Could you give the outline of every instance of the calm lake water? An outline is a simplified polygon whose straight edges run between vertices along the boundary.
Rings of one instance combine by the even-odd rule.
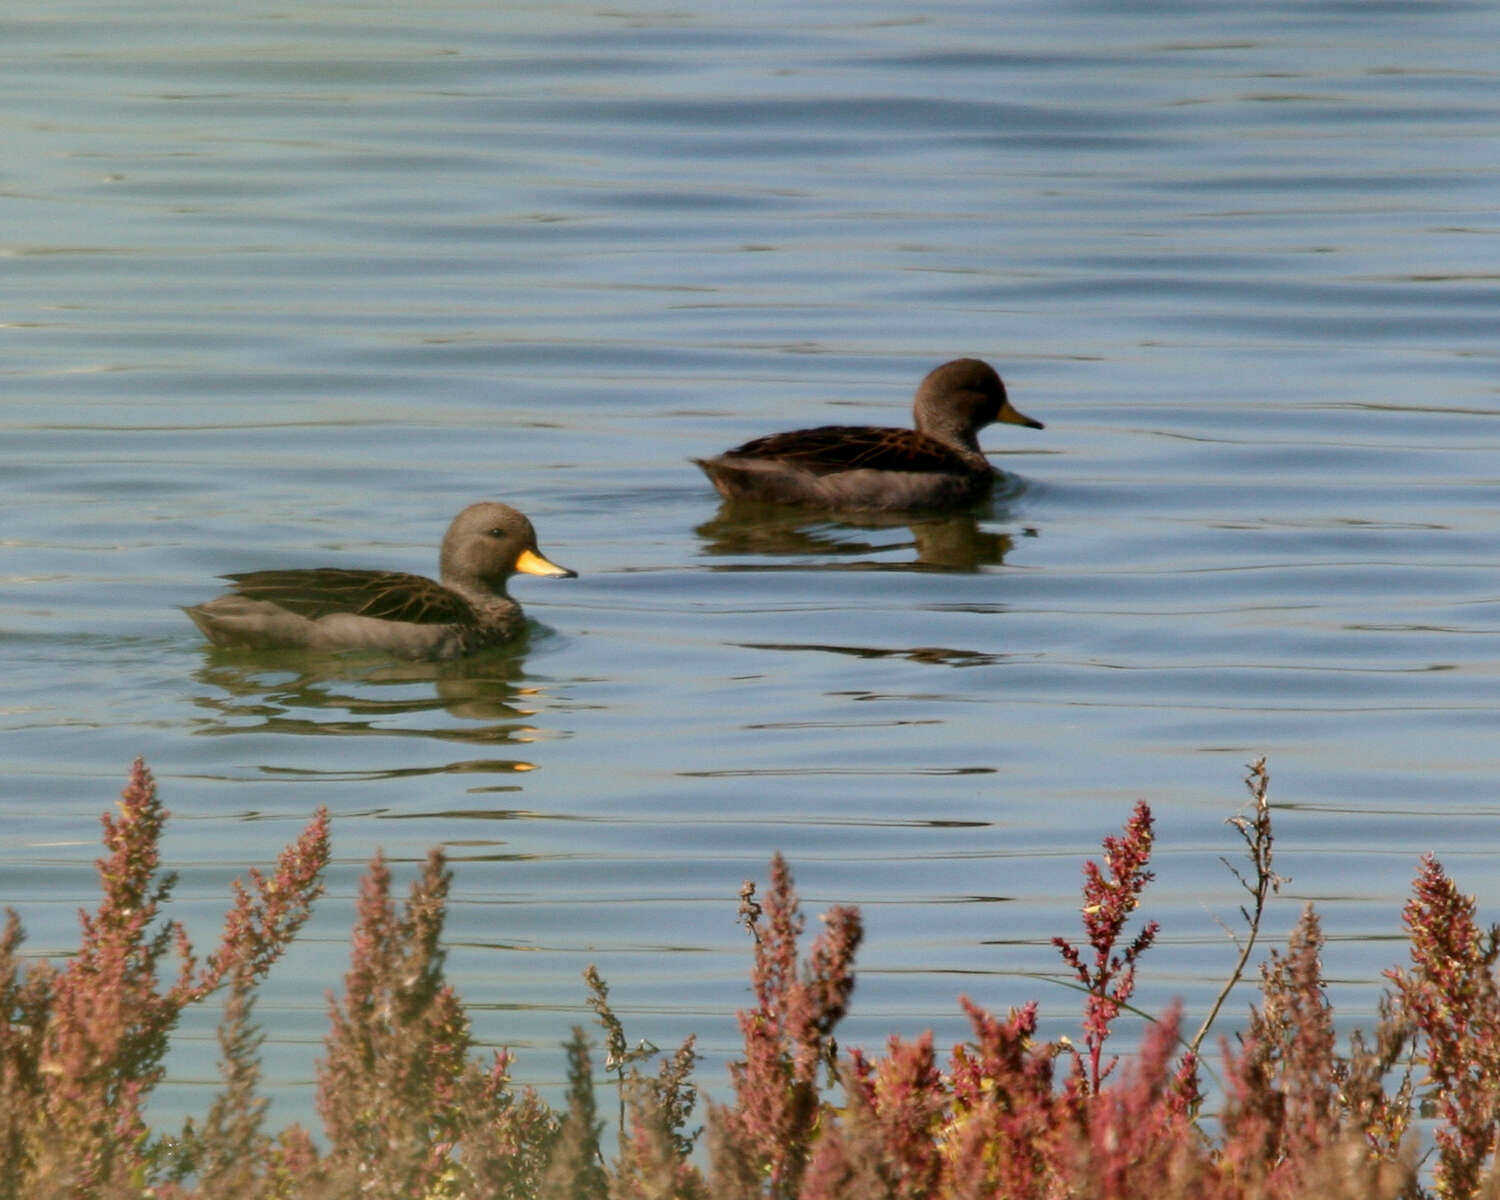
[[[1145,797],[1159,820],[1151,914],[1164,929],[1141,971],[1145,1008],[1179,995],[1198,1019],[1230,966],[1240,892],[1226,868],[1246,762],[1269,756],[1284,888],[1270,924],[1279,937],[1310,899],[1323,915],[1341,1020],[1368,1026],[1419,854],[1435,850],[1492,919],[1500,912],[1500,682],[1497,335],[1500,330],[1500,5],[1491,3],[1009,4],[854,2],[627,8],[574,4],[45,5],[24,0],[0,22],[0,243],[4,256],[0,600],[0,900],[20,909],[37,955],[76,946],[76,907],[94,902],[98,827],[135,755],[145,755],[174,814],[164,853],[181,875],[175,908],[203,945],[215,936],[232,877],[271,860],[320,804],[335,814],[330,892],[258,1007],[277,1117],[309,1120],[328,989],[340,986],[359,875],[377,846],[397,862],[400,887],[432,844],[455,862],[449,964],[485,1041],[517,1048],[520,1079],[555,1084],[569,1027],[589,1019],[580,971],[598,963],[633,1039],[700,1035],[707,1091],[723,1096],[750,953],[734,919],[739,885],[784,851],[809,909],[859,903],[869,929],[847,1042],[877,1048],[891,1031],[961,1037],[960,991],[995,1009],[1039,998],[1049,1034],[1077,1033],[1078,1002],[1049,938],[1075,932],[1080,865]],[[534,625],[524,646],[446,667],[215,653],[177,609],[215,594],[218,574],[281,564],[432,570],[447,521],[481,497],[515,503],[577,580],[516,583]],[[1043,432],[999,426],[982,436],[1011,485],[975,515],[884,525],[729,513],[688,459],[776,429],[832,422],[905,423],[919,377],[959,354],[990,359]],[[157,1110],[165,1123],[206,1108],[215,1083],[212,1010],[190,1021]]]

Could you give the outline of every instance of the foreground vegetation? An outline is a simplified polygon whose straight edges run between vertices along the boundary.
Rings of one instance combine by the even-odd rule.
[[[1473,906],[1431,857],[1423,860],[1404,914],[1410,963],[1391,971],[1377,1029],[1340,1049],[1320,977],[1321,930],[1309,907],[1284,951],[1271,953],[1246,1028],[1220,1047],[1224,1095],[1211,1119],[1202,1111],[1198,1054],[1210,1024],[1185,1037],[1175,1008],[1158,1016],[1128,1065],[1105,1053],[1112,1024],[1131,1001],[1137,966],[1157,933],[1154,922],[1126,932],[1151,877],[1152,817],[1144,802],[1084,871],[1082,944],[1055,939],[1085,998],[1080,1043],[1037,1041],[1035,1002],[998,1017],[963,999],[973,1035],[941,1060],[930,1037],[890,1041],[881,1054],[839,1050],[833,1034],[850,1001],[862,922],[856,908],[835,907],[800,965],[801,918],[787,865],[775,858],[764,899],[747,883],[740,912],[753,941],[753,1006],[740,1014],[744,1057],[731,1067],[733,1092],[695,1128],[692,1039],[670,1057],[631,1049],[596,974],[587,977],[624,1113],[617,1145],[604,1148],[587,1036],[577,1028],[567,1046],[570,1088],[564,1112],[511,1085],[506,1053],[477,1058],[462,1003],[444,979],[440,941],[450,874],[435,850],[399,908],[379,856],[364,879],[343,996],[333,1000],[318,1089],[322,1150],[302,1128],[265,1129],[253,1012],[256,987],[307,918],[328,856],[328,816],[320,812],[269,875],[237,885],[220,944],[200,965],[181,927],[160,915],[173,883],[157,862],[164,812],[147,768],[135,763],[117,816],[105,816],[100,906],[82,917],[81,949],[62,966],[22,961],[20,920],[10,912],[0,949],[0,1195],[22,1197],[320,1197],[790,1200],[1000,1198],[1500,1197],[1495,1151],[1500,1122],[1500,930],[1479,928]],[[220,1033],[224,1089],[203,1120],[170,1137],[149,1130],[143,1111],[180,1011],[216,991],[226,998]],[[1221,1001],[1248,960],[1274,876],[1266,771],[1251,768],[1252,813],[1233,819],[1247,847],[1245,934]],[[1419,1162],[1414,1127],[1416,1112],[1431,1116],[1428,1155]]]

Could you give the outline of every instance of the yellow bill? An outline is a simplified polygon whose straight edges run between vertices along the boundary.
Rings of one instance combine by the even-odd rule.
[[[517,572],[538,576],[557,578],[576,578],[577,572],[553,563],[535,549],[528,547],[522,551],[516,561],[515,568]]]

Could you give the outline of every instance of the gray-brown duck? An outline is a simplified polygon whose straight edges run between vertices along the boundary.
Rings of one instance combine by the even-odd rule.
[[[330,651],[371,650],[411,659],[449,659],[510,640],[523,630],[522,608],[507,592],[506,583],[514,573],[571,578],[577,574],[550,561],[540,553],[532,523],[516,509],[494,501],[470,505],[453,520],[443,540],[440,557],[440,581],[400,572],[324,568],[258,571],[224,576],[235,585],[229,593],[185,611],[209,640],[222,646],[295,647]]]

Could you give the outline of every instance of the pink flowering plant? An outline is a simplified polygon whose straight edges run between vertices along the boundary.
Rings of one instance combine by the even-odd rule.
[[[1083,872],[1082,941],[1055,940],[1083,1001],[1081,1042],[1040,1040],[1034,1000],[997,1015],[962,997],[970,1032],[944,1054],[929,1033],[872,1050],[840,1047],[835,1032],[852,1004],[863,924],[856,908],[833,907],[804,957],[804,922],[788,865],[777,855],[763,899],[751,883],[741,893],[741,918],[752,938],[750,1002],[739,1015],[742,1049],[729,1071],[733,1094],[707,1106],[706,1131],[694,1127],[693,1039],[670,1055],[628,1037],[597,971],[586,976],[618,1125],[608,1154],[590,1037],[579,1027],[566,1044],[567,1103],[557,1111],[511,1082],[509,1053],[478,1054],[461,999],[445,977],[442,936],[452,872],[434,851],[398,904],[387,863],[377,854],[362,884],[343,993],[332,999],[317,1092],[322,1131],[265,1128],[254,1011],[255,990],[307,917],[328,858],[329,822],[321,811],[269,872],[235,885],[220,942],[200,963],[181,926],[161,916],[174,882],[158,861],[165,812],[143,763],[133,766],[118,816],[105,817],[100,906],[81,916],[80,950],[62,966],[22,960],[20,919],[10,913],[0,940],[0,1195],[37,1198],[524,1200],[1407,1200],[1500,1198],[1500,988],[1500,929],[1479,927],[1475,908],[1432,857],[1423,859],[1404,918],[1410,964],[1392,972],[1375,1030],[1339,1041],[1322,974],[1323,935],[1315,911],[1305,909],[1285,951],[1272,951],[1243,1027],[1222,1041],[1215,1091],[1204,1093],[1197,1049],[1240,971],[1278,879],[1272,871],[1268,777],[1262,761],[1250,768],[1254,817],[1232,819],[1248,846],[1246,934],[1224,990],[1193,1038],[1183,1037],[1179,1005],[1145,1021],[1132,1053],[1103,1053],[1131,999],[1157,924],[1132,925],[1146,900],[1155,830],[1144,802]],[[220,1042],[224,1087],[203,1119],[172,1135],[152,1130],[145,1107],[180,1012],[218,990],[225,997]]]
[[[1118,1060],[1102,1061],[1102,1049],[1112,1025],[1134,992],[1136,963],[1155,939],[1159,923],[1149,920],[1124,947],[1119,944],[1128,920],[1140,904],[1143,891],[1154,876],[1147,868],[1153,840],[1152,818],[1148,805],[1139,801],[1122,836],[1104,838],[1105,868],[1092,861],[1085,862],[1082,912],[1088,943],[1093,952],[1091,960],[1061,935],[1053,939],[1067,965],[1074,971],[1085,992],[1084,1027],[1087,1063],[1074,1051],[1075,1079],[1095,1096]]]
[[[185,1006],[199,1001],[232,977],[247,987],[265,975],[309,915],[328,856],[328,818],[322,810],[281,856],[271,878],[252,871],[250,887],[238,883],[220,943],[201,967],[182,925],[158,919],[176,878],[159,870],[159,843],[166,816],[150,772],[136,760],[116,816],[103,816],[105,856],[97,861],[102,897],[94,913],[80,912],[81,946],[62,968],[41,962],[22,969],[20,919],[11,911],[0,948],[0,1102],[0,1180],[7,1195],[28,1195],[32,1180],[47,1179],[50,1192],[83,1196],[112,1193],[135,1185],[145,1176],[145,1098],[161,1079],[169,1035]]]

